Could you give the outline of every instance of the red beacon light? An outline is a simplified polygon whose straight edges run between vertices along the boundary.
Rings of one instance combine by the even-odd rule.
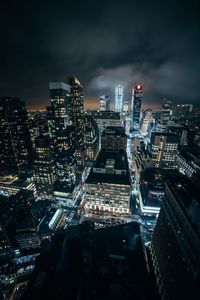
[[[138,85],[136,86],[137,90],[139,90],[143,87],[140,85]]]

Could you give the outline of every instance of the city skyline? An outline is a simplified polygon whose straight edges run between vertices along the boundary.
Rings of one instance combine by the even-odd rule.
[[[199,107],[199,96],[200,92],[198,82],[199,58],[199,30],[198,5],[196,1],[191,1],[189,5],[187,1],[169,1],[165,4],[155,1],[151,3],[145,1],[141,4],[136,1],[128,1],[123,6],[117,1],[95,4],[90,1],[84,3],[69,4],[61,1],[59,6],[52,1],[43,1],[38,7],[36,2],[31,1],[27,4],[22,2],[12,4],[12,11],[5,2],[1,10],[1,38],[3,45],[0,50],[1,63],[0,86],[0,95],[5,96],[18,97],[27,103],[28,108],[44,108],[48,103],[49,98],[48,87],[48,81],[60,80],[65,81],[66,74],[74,75],[81,79],[84,89],[84,94],[87,106],[96,108],[99,97],[103,94],[108,95],[114,100],[114,87],[118,84],[123,85],[126,91],[125,98],[129,97],[131,90],[135,84],[139,83],[144,86],[144,102],[147,106],[156,105],[164,98],[171,98],[177,103],[192,103]]]
[[[21,0],[14,3],[2,2],[0,13],[0,171],[0,300],[45,300],[58,299],[81,300],[131,300],[194,300],[198,298],[200,282],[200,94],[199,76],[200,30],[199,6],[197,0],[139,1],[134,0],[84,1]]]

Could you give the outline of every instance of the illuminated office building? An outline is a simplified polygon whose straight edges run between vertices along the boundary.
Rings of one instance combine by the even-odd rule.
[[[71,86],[63,82],[50,82],[49,84],[51,101],[51,105],[48,109],[49,134],[53,142],[55,154],[56,162],[56,169],[58,176],[58,181],[56,185],[59,189],[64,190],[74,185],[75,179],[76,170],[75,151],[75,133],[74,118],[73,113],[74,109],[73,100],[71,94]]]
[[[17,98],[5,97],[0,97],[0,174],[3,175],[22,173],[27,171],[30,163],[30,159],[31,147],[30,137],[27,124],[27,116],[24,102]]]
[[[130,204],[131,186],[129,174],[127,155],[125,150],[119,151],[120,152],[107,151],[103,149],[99,153],[97,158],[91,170],[89,175],[86,180],[84,187],[86,192],[85,197],[86,204],[85,206],[86,210],[90,211],[94,211],[107,212],[111,214],[128,214],[130,210]]]
[[[34,170],[34,181],[36,186],[37,194],[40,197],[46,199],[51,199],[54,189],[54,185],[56,181],[56,170],[54,154],[53,152],[53,148],[51,144],[48,136],[42,136],[42,135],[35,139],[35,149]]]
[[[121,113],[123,108],[122,105],[123,107],[123,86],[119,85],[115,88],[115,112],[117,112]]]
[[[84,103],[83,92],[83,88],[81,84],[77,78],[73,76],[74,77],[68,77],[67,82],[70,86],[70,89],[71,93],[70,93],[72,101],[72,110],[73,112],[72,117],[72,121],[74,126],[75,132],[75,154],[76,164],[78,175],[79,173],[80,175],[84,168],[85,160],[85,153],[84,148],[85,150],[84,139]]]
[[[140,118],[141,110],[142,96],[143,94],[142,89],[142,85],[136,85],[134,89],[132,91],[132,130],[139,130],[140,126]]]
[[[179,143],[177,135],[176,135],[172,133],[168,133],[152,132],[151,139],[151,148],[152,160],[154,164],[155,167],[158,167],[164,169],[174,169],[177,167],[175,162],[176,158],[176,154],[178,153],[178,147]]]
[[[100,97],[100,111],[110,111],[110,98],[111,97],[104,95]]]

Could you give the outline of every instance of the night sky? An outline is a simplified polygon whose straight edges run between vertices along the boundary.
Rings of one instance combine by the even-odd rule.
[[[27,1],[5,1],[1,4],[0,13],[0,96],[16,96],[27,102],[28,108],[44,108],[49,102],[48,82],[56,80],[60,81],[65,80],[68,75],[76,75],[83,85],[86,104],[86,108],[97,108],[99,96],[103,94],[109,94],[113,101],[115,85],[119,83],[125,86],[125,98],[130,99],[131,88],[137,83],[144,84],[144,102],[146,107],[151,106],[156,109],[164,97],[170,97],[177,103],[193,103],[200,106],[200,9],[197,1],[190,0],[186,1],[152,1],[148,0],[142,1],[108,1],[67,1],[51,0]]]

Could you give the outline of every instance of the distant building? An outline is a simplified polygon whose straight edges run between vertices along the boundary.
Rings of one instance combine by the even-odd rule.
[[[142,89],[142,85],[136,85],[132,91],[132,130],[139,130],[140,126],[140,118],[141,110],[142,96],[143,94]]]
[[[123,86],[119,85],[115,88],[115,112],[117,112],[121,113],[123,108]]]
[[[148,110],[143,111],[141,123],[141,133],[146,136],[146,134],[147,136],[149,131],[150,125],[153,121],[152,110],[148,109]]]
[[[172,100],[170,99],[164,99],[162,105],[162,107],[160,119],[160,123],[166,125],[170,120],[172,112]]]
[[[124,101],[123,104],[123,112],[125,115],[129,115],[129,101]]]
[[[23,173],[27,171],[30,167],[31,151],[31,145],[29,132],[28,127],[26,110],[24,102],[17,98],[5,97],[0,97],[0,175],[8,175],[12,174]]]
[[[127,137],[125,133],[125,131],[123,127],[114,127],[108,126],[103,132],[101,136],[101,149],[104,149],[108,151],[115,151],[126,150],[127,142]]]
[[[183,118],[188,116],[188,115],[192,113],[193,109],[193,104],[178,104],[176,107],[176,113],[179,118]]]
[[[107,151],[103,149],[100,151],[96,160],[85,183],[84,187],[86,192],[85,199],[86,203],[85,208],[88,210],[104,212],[108,212],[112,215],[113,214],[125,214],[129,213],[130,205],[131,184],[130,181],[128,163],[126,152],[125,150],[119,151],[120,152]]]
[[[104,95],[100,97],[100,111],[110,111],[110,98],[111,97]]]
[[[94,111],[95,112],[91,112],[91,114],[96,121],[97,122],[100,133],[101,134],[106,127],[110,126],[114,126],[118,127],[123,125],[123,121],[122,120],[119,112],[115,112],[111,111],[100,112]]]
[[[41,135],[35,139],[35,149],[34,170],[34,181],[35,183],[38,196],[45,199],[51,199],[52,195],[53,195],[54,187],[57,178],[56,169],[55,158],[52,145],[51,144],[48,136],[45,136]]]
[[[200,227],[199,223],[200,215],[199,195],[200,193],[199,186],[194,185],[192,181],[185,176],[181,175],[176,172],[169,175],[166,181],[165,197],[163,197],[161,209],[153,235],[151,246],[151,251],[155,276],[156,276],[156,281],[161,299],[165,300],[172,299],[195,299],[199,293],[200,277],[200,263],[199,259],[200,239]]]
[[[176,155],[178,152],[178,144],[179,146],[178,138],[175,134],[171,133],[152,132],[151,139],[151,144],[150,144],[152,159],[154,166],[157,167],[164,169],[175,169],[176,167],[175,161]]]

